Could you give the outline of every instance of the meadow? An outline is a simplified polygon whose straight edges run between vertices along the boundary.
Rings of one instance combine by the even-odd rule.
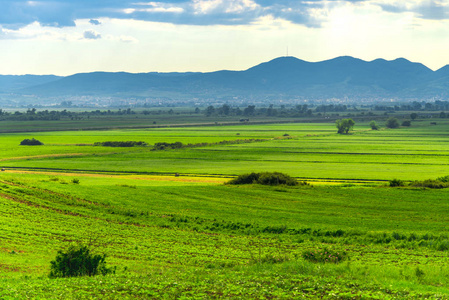
[[[6,133],[0,136],[1,153],[0,194],[0,299],[83,299],[98,298],[121,299],[171,299],[248,298],[289,299],[295,298],[360,299],[444,299],[449,298],[447,256],[449,249],[449,190],[405,187],[389,188],[388,181],[396,178],[406,181],[432,179],[448,174],[448,123],[414,122],[410,128],[370,130],[368,124],[358,124],[350,135],[337,135],[334,123],[311,123],[224,125],[193,127]],[[87,244],[97,253],[106,253],[108,265],[116,268],[116,272],[105,276],[49,279],[50,260],[55,258],[57,251],[79,243]],[[228,180],[241,173],[279,170],[310,184],[297,186],[227,185]],[[346,253],[348,258],[339,264],[308,261],[303,253]],[[103,147],[92,144],[105,141],[145,141],[149,147]],[[190,146],[179,149],[153,150],[155,142],[179,142]],[[35,138],[43,142],[44,146],[18,146],[24,138]]]

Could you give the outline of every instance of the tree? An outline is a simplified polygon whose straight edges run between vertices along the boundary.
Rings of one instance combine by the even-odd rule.
[[[410,116],[411,119],[414,120],[418,117],[417,113],[411,113]]]
[[[394,117],[390,117],[387,121],[386,123],[386,127],[389,128],[397,128],[399,127],[399,123],[398,119]]]
[[[355,122],[351,119],[339,119],[341,120],[336,120],[336,125],[339,134],[344,134],[342,133],[348,134],[349,130],[351,130],[355,124]]]
[[[370,126],[372,130],[378,130],[379,128],[378,124],[374,121],[372,121],[369,123],[369,127]]]
[[[255,115],[255,106],[253,105],[249,105],[248,107],[244,109],[243,114],[243,115],[247,116],[251,116]]]
[[[215,113],[215,108],[212,106],[208,106],[205,111],[205,115],[208,116],[210,116]]]

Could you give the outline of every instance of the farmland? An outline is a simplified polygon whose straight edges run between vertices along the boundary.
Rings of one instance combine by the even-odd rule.
[[[414,122],[410,128],[371,130],[367,124],[358,124],[350,135],[337,135],[334,123],[307,123],[224,125],[189,127],[3,133],[0,137],[1,167],[6,170],[0,173],[0,298],[11,299],[31,298],[78,299],[100,297],[121,299],[174,298],[336,298],[448,298],[449,269],[447,265],[449,206],[449,190],[388,186],[388,181],[396,178],[406,181],[433,179],[449,174],[449,156],[448,123]],[[93,277],[48,279],[50,264],[58,251],[77,243],[89,244],[97,253],[106,253],[108,265],[116,268],[115,274]],[[297,186],[226,185],[225,182],[239,174],[264,171],[281,171],[310,184]],[[302,257],[307,252],[345,252],[349,258],[339,264],[310,262]],[[93,144],[106,141],[144,141],[148,147],[101,147]],[[154,150],[151,144],[180,142],[186,146],[179,149]],[[44,146],[19,146],[24,138],[37,138]]]

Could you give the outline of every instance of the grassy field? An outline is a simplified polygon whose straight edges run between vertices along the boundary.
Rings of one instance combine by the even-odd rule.
[[[387,186],[390,179],[421,180],[448,175],[448,124],[439,122],[437,126],[418,125],[392,130],[371,131],[366,124],[359,125],[352,135],[337,135],[333,123],[222,126],[101,131],[81,131],[1,134],[0,139],[2,158],[0,165],[6,170],[0,173],[0,299],[85,299],[98,298],[121,299],[257,298],[282,299],[384,299],[395,298],[424,299],[449,299],[447,255],[449,248],[449,190]],[[105,276],[53,279],[48,278],[50,263],[58,251],[78,243],[90,245],[95,253],[106,253],[109,266],[116,267],[116,273]],[[230,177],[253,171],[281,171],[311,183],[296,187],[251,185],[236,186],[224,184]],[[155,151],[150,147],[113,148],[89,145],[95,142],[114,141],[177,142],[208,145]],[[303,258],[304,253],[320,252],[347,253],[348,259],[338,264],[312,262]],[[43,146],[18,146],[23,138],[41,139]],[[239,141],[216,144],[221,141]]]
[[[321,124],[294,124],[219,126],[192,128],[165,128],[140,130],[88,131],[54,132],[34,134],[5,134],[0,137],[2,156],[0,166],[7,168],[27,168],[42,169],[159,174],[210,175],[233,176],[250,171],[274,171],[281,170],[295,177],[309,179],[316,179],[384,181],[399,178],[405,180],[420,180],[447,175],[449,151],[447,137],[447,124],[377,131],[368,130],[367,125],[358,126],[360,130],[351,135],[336,135],[334,123]],[[153,151],[152,147],[97,147],[92,143],[110,141],[143,141],[151,145],[160,142],[172,143],[177,141],[187,144],[209,143],[207,146],[186,148],[168,151]],[[46,145],[38,147],[19,146],[20,141],[24,138],[34,137]],[[222,141],[238,141],[242,142],[237,143],[213,144]]]

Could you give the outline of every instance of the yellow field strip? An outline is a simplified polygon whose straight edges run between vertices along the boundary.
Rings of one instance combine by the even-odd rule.
[[[90,173],[81,173],[59,172],[37,171],[13,170],[5,170],[4,173],[27,174],[37,174],[53,176],[84,177],[108,178],[125,179],[141,180],[150,181],[163,181],[186,182],[211,183],[223,183],[229,180],[228,178],[206,177],[185,176],[161,175],[133,175],[135,174],[127,175],[102,174]]]

